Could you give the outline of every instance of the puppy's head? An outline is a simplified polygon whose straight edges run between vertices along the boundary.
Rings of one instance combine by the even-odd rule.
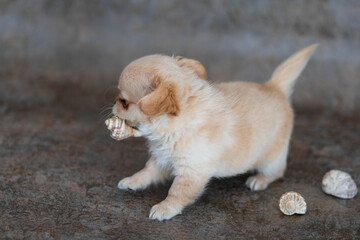
[[[189,81],[203,81],[207,78],[205,69],[201,63],[195,60],[177,57],[171,57],[159,55],[151,55],[136,60],[128,65],[123,71],[120,76],[118,87],[120,91],[118,99],[113,107],[113,113],[120,118],[125,119],[130,126],[138,126],[143,123],[150,123],[151,119],[159,117],[164,115],[170,118],[178,117],[182,110],[182,103],[186,97],[186,90],[189,86]]]

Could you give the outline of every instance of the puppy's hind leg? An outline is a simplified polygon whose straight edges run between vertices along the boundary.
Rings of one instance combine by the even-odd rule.
[[[255,191],[262,190],[266,189],[269,184],[274,181],[282,177],[284,174],[286,167],[286,162],[288,150],[288,139],[281,147],[279,152],[279,146],[273,146],[268,153],[264,157],[264,159],[257,167],[258,174],[251,176],[247,179],[246,184],[251,190]]]

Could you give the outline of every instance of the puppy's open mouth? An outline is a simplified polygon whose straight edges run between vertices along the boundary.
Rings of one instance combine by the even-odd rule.
[[[125,123],[132,128],[136,130],[138,130],[138,126],[136,126],[128,121],[129,120],[125,120]]]
[[[136,130],[138,130],[138,126],[136,126],[133,122],[129,122],[128,120],[120,118],[120,117],[116,115],[118,114],[113,113],[113,117],[114,116],[125,121],[125,124]]]

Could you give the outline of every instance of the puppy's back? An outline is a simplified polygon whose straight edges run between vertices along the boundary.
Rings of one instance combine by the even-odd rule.
[[[238,81],[236,82],[230,82],[218,84],[214,86],[223,93],[226,99],[229,108],[240,118],[239,120],[247,118],[250,120],[258,122],[262,119],[269,121],[278,117],[284,117],[283,114],[289,114],[292,110],[287,97],[281,92],[264,84]],[[252,118],[256,117],[256,119]]]
[[[224,163],[227,169],[233,169],[235,174],[241,173],[256,167],[266,153],[267,150],[277,138],[281,138],[283,142],[287,142],[291,134],[293,123],[293,112],[287,97],[279,91],[264,84],[260,84],[248,82],[239,82],[220,83],[222,84],[213,85],[224,94],[227,105],[223,107],[229,108],[232,115],[233,123],[232,136],[234,139],[234,145],[229,149],[224,157]]]

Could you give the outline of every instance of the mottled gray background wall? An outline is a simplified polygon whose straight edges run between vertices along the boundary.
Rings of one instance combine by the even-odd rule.
[[[273,69],[284,59],[294,52],[312,43],[319,43],[320,47],[297,84],[294,96],[294,102],[297,107],[316,109],[325,108],[345,113],[356,113],[360,107],[360,0],[288,1],[283,0],[267,1],[225,1],[215,0],[211,1],[157,0],[107,1],[85,0],[72,1],[22,0],[0,0],[0,102],[2,109],[21,106],[34,107],[39,105],[60,104],[75,105],[86,97],[89,105],[101,105],[110,98],[108,93],[116,83],[118,76],[125,65],[140,56],[155,53],[182,55],[200,60],[207,68],[210,79],[214,81],[233,80],[237,79],[262,82],[268,79]],[[68,97],[66,101],[59,102],[59,95]],[[88,108],[79,104],[78,108]]]

